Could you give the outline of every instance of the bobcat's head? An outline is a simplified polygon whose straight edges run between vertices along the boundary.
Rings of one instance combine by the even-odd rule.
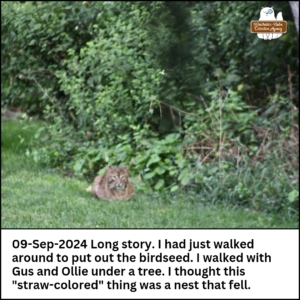
[[[110,189],[123,190],[126,188],[128,181],[128,176],[129,178],[128,172],[129,170],[129,166],[122,167],[118,166],[108,166],[107,169],[105,176],[107,179],[108,188]]]

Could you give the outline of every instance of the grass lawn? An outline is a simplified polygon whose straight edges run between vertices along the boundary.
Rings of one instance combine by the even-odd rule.
[[[176,194],[163,193],[147,194],[139,192],[137,186],[135,195],[129,202],[112,202],[96,200],[85,189],[90,183],[79,179],[64,177],[56,172],[36,164],[25,155],[28,144],[39,126],[39,122],[29,122],[12,120],[2,122],[1,181],[2,219],[2,228],[298,228],[298,222],[296,218],[292,219],[284,213],[270,214],[224,204],[207,204],[200,195],[191,195],[183,192]]]

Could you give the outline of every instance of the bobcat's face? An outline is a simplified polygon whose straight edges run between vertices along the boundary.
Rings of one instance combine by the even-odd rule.
[[[94,196],[100,199],[112,201],[116,200],[127,201],[133,196],[134,192],[134,187],[130,180],[129,175],[129,166],[122,167],[118,166],[108,166],[104,175],[96,176],[92,188],[92,192]]]
[[[128,173],[129,167],[127,166],[123,167],[113,166],[112,167],[108,167],[106,177],[107,175],[107,180],[108,188],[110,189],[123,190],[126,188],[128,181]]]

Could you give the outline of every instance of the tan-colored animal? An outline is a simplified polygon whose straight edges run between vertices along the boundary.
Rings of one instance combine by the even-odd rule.
[[[108,166],[104,175],[102,176],[96,176],[94,180],[93,186],[89,187],[86,191],[91,191],[96,198],[104,199],[110,201],[118,200],[125,201],[129,200],[133,196],[134,192],[134,187],[129,178],[129,166],[122,167],[118,166]]]

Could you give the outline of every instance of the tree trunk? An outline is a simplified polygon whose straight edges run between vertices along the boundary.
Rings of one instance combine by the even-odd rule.
[[[295,24],[298,35],[299,37],[299,1],[289,1],[289,2],[292,12],[294,19]]]

